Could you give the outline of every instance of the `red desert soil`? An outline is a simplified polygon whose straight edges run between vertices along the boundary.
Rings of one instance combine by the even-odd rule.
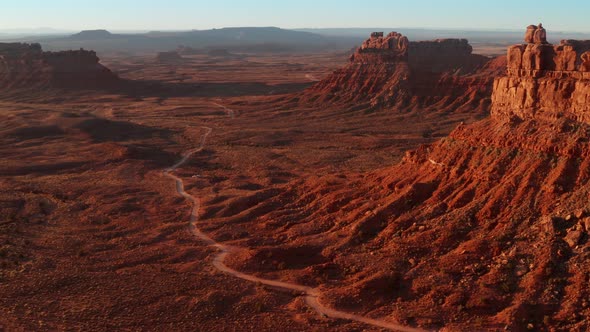
[[[497,79],[492,99],[493,78],[506,75],[506,57],[491,60],[472,55],[467,44],[458,40],[405,44],[399,35],[375,36],[347,64],[346,55],[251,56],[183,55],[180,60],[156,62],[156,55],[110,57],[102,62],[121,78],[105,78],[106,83],[90,90],[73,89],[46,78],[43,88],[32,92],[17,84],[3,91],[0,106],[0,209],[0,326],[6,330],[109,330],[332,331],[381,330],[377,326],[348,319],[333,319],[337,310],[380,322],[451,331],[480,330],[586,330],[588,326],[587,259],[588,135],[582,100],[587,90],[581,77],[558,78],[562,68],[534,68],[524,49],[510,52],[508,77]],[[303,289],[250,282],[219,271],[222,267],[259,278],[310,287]],[[313,297],[333,312],[314,311]],[[368,89],[366,95],[350,93],[359,87]],[[423,52],[434,47],[440,58]],[[386,44],[384,54],[371,49]],[[574,46],[579,56],[586,45]],[[226,257],[219,248],[232,248]],[[455,64],[453,53],[465,61]],[[518,86],[515,99],[510,86]],[[571,105],[557,111],[554,105]],[[178,163],[189,150],[194,153]],[[532,111],[541,104],[543,112]]]

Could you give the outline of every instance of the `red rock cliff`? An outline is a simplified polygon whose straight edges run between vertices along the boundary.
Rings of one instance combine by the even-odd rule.
[[[360,104],[369,103],[372,107],[421,108],[435,105],[439,111],[472,110],[479,108],[482,113],[487,113],[493,78],[498,75],[497,66],[487,57],[472,54],[472,48],[466,39],[441,39],[432,41],[410,42],[407,37],[395,32],[389,33],[386,37],[380,32],[372,34],[356,51],[350,58],[349,64],[307,90],[303,100],[325,103],[349,103]]]
[[[374,32],[369,39],[364,42],[351,57],[350,62],[358,64],[380,64],[400,62],[407,60],[409,42],[408,38],[396,32],[391,32],[384,38],[382,32]]]
[[[499,119],[535,119],[552,121],[561,118],[565,118],[590,124],[590,41],[563,40],[559,45],[555,45],[539,43],[531,43],[515,45],[509,48],[507,56],[508,60],[507,76],[499,78],[495,81],[494,86],[492,116]]]
[[[408,58],[412,69],[416,70],[436,72],[442,72],[460,68],[464,72],[470,72],[480,67],[489,60],[485,57],[472,54],[472,47],[466,39],[439,39],[432,41],[428,41],[410,42]]]

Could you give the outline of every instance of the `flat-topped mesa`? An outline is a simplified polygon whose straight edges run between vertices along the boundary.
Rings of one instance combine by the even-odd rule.
[[[43,52],[40,44],[12,43],[0,43],[0,59],[7,63],[26,59],[30,60],[32,59],[40,61],[50,65],[56,66],[69,65],[67,66],[86,65],[95,65],[99,63],[99,59],[96,54],[96,52],[82,49],[78,50],[73,50],[53,52]]]
[[[474,98],[478,99],[477,108],[483,109],[487,112],[493,79],[504,66],[492,66],[485,68],[491,59],[482,55],[472,54],[472,48],[466,39],[440,39],[429,41],[410,42],[408,38],[396,32],[392,32],[384,36],[383,32],[374,32],[355,52],[350,58],[350,63],[306,90],[304,100],[313,102],[368,103],[373,106],[384,107],[400,106],[399,108],[413,107],[419,99],[422,105],[431,105],[443,100],[451,102],[459,94],[468,94],[464,100],[475,103]],[[484,69],[489,75],[471,76]],[[480,98],[486,98],[485,103],[479,103]],[[464,103],[465,108],[472,107]]]
[[[437,72],[442,72],[458,68],[468,72],[480,66],[488,60],[482,56],[477,56],[472,54],[473,49],[467,39],[437,39],[430,41],[424,41],[410,42],[408,50],[408,58],[412,69],[419,70]]]
[[[72,38],[79,39],[91,40],[94,39],[100,39],[109,38],[113,36],[109,31],[102,29],[98,29],[100,30],[85,30],[75,34],[71,36]]]
[[[98,64],[100,60],[94,51],[79,49],[81,50],[73,50],[54,52],[43,52],[42,57],[45,62],[51,65],[60,66],[73,67],[83,65],[94,65]]]
[[[451,69],[460,67],[464,69],[468,68],[481,66],[485,59],[472,56],[472,47],[466,39],[440,39],[429,41],[410,42],[406,36],[396,32],[390,32],[385,38],[383,32],[373,32],[370,37],[357,50],[350,58],[352,64],[368,64],[368,65],[408,63],[415,70],[437,72],[447,71]]]
[[[40,44],[12,43],[0,43],[0,58],[7,61],[11,59],[19,59],[35,57],[40,57],[43,51]]]
[[[496,79],[494,87],[492,110],[492,116],[496,118],[512,119],[517,118],[522,119],[533,118],[553,121],[559,118],[566,118],[590,124],[590,67],[590,41],[568,40],[562,40],[558,46],[547,43],[545,30],[540,23],[539,27],[529,25],[525,37],[526,44],[520,44],[509,47],[507,57],[507,76]]]
[[[411,41],[409,51],[411,57],[413,54],[430,53],[436,53],[439,55],[454,55],[452,56],[460,55],[467,56],[472,54],[473,48],[469,43],[467,39],[435,39],[437,40],[412,42]]]
[[[356,63],[376,64],[381,63],[389,63],[403,61],[407,60],[407,55],[409,42],[408,38],[397,32],[391,32],[385,38],[383,32],[373,32],[370,37],[370,38],[365,41],[350,58],[351,62]]]
[[[0,87],[22,87],[46,84],[54,86],[79,87],[109,84],[118,79],[110,70],[99,63],[99,59],[95,52],[83,49],[57,52],[43,52],[40,44],[10,43],[0,43]]]

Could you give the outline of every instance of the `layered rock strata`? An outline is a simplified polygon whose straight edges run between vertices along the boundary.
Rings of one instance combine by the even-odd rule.
[[[507,54],[507,76],[499,78],[494,83],[493,105],[491,113],[496,118],[508,120],[521,119],[536,119],[552,121],[560,118],[564,118],[586,123],[590,123],[590,41],[562,40],[559,45],[532,43],[515,45],[509,48]]]
[[[386,36],[380,32],[375,32],[360,46],[350,58],[349,64],[307,90],[304,99],[322,102],[361,103],[369,102],[372,107],[391,107],[395,106],[403,108],[413,105],[431,105],[441,102],[455,105],[459,108],[467,104],[477,107],[486,96],[490,94],[493,80],[499,73],[489,66],[491,59],[483,56],[472,54],[472,48],[466,39],[441,39],[429,41],[410,42],[407,37],[393,31]],[[468,87],[464,89],[455,89],[452,95],[446,94],[452,86]],[[464,92],[459,97],[455,92],[460,90]],[[483,76],[479,70],[486,71]]]

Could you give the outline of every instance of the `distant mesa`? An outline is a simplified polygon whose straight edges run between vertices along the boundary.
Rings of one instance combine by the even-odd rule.
[[[349,58],[349,64],[308,89],[303,99],[320,103],[331,102],[360,104],[368,102],[373,107],[386,107],[407,108],[419,105],[424,107],[447,100],[451,105],[456,98],[463,101],[455,109],[479,108],[483,113],[488,111],[489,101],[485,104],[478,102],[487,98],[491,92],[494,77],[499,76],[503,67],[496,64],[502,59],[493,62],[490,58],[472,53],[473,49],[466,39],[442,39],[413,42],[400,33],[392,32],[386,35],[382,32],[373,32]],[[456,91],[460,91],[465,94],[459,97]]]
[[[156,56],[156,61],[160,63],[174,63],[183,61],[183,57],[176,51],[168,51],[166,52],[159,52]]]
[[[438,39],[430,41],[426,41],[410,42],[406,36],[396,32],[391,32],[385,38],[383,32],[373,32],[370,38],[363,43],[350,58],[350,62],[362,64],[393,63],[403,61],[409,61],[414,67],[427,66],[442,67],[456,66],[460,64],[460,61],[453,61],[453,58],[463,59],[465,57],[471,57],[473,49],[466,39]]]
[[[101,65],[95,52],[82,49],[56,52],[44,52],[39,44],[13,43],[0,43],[0,87],[7,88],[61,87],[70,87],[77,88],[105,86],[118,81],[118,77],[107,68]]]
[[[204,51],[200,49],[196,49],[192,47],[183,45],[180,45],[176,50],[177,53],[181,55],[196,55],[204,53]]]
[[[101,29],[99,30],[85,30],[71,36],[72,38],[79,39],[91,40],[92,39],[105,39],[110,38],[114,35],[113,34],[106,30]]]

